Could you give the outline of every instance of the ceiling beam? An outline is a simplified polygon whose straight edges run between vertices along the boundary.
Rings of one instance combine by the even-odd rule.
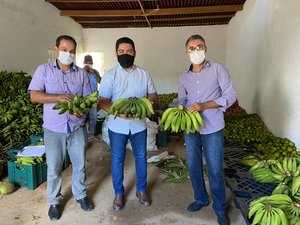
[[[207,19],[212,19],[227,18],[231,18],[236,14],[229,14],[227,15],[222,15],[208,16],[190,17],[172,18],[153,19],[150,19],[150,22],[157,22],[174,21],[184,21],[188,20]],[[96,20],[74,20],[77,22],[81,24],[95,24],[118,23],[136,23],[145,22],[145,20],[143,19],[136,19],[134,20],[100,20],[102,21]]]
[[[201,7],[183,8],[175,8],[153,9],[146,9],[144,14],[141,10],[61,10],[60,14],[61,16],[82,17],[106,17],[129,16],[141,16],[146,17],[144,16],[165,15],[184,14],[207,13],[230,12],[240,11],[243,9],[243,5],[225,5],[221,6],[205,6]]]
[[[50,3],[105,3],[110,2],[108,3],[113,3],[117,2],[120,3],[125,2],[123,3],[130,2],[138,2],[138,0],[43,0]],[[142,0],[145,1],[154,1],[152,0]]]

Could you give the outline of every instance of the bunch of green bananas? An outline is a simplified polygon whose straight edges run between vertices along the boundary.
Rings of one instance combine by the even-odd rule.
[[[291,208],[293,204],[292,199],[288,196],[284,194],[273,194],[275,195],[261,197],[250,202],[250,207],[249,211],[248,216],[250,219],[253,215],[254,216],[253,220],[252,225],[258,224],[265,225],[288,225],[288,219],[286,213],[287,212],[283,209]]]
[[[274,177],[272,172],[269,167],[270,161],[260,161],[250,168],[249,172],[252,177],[257,181],[264,183],[274,183],[279,181],[275,178]]]
[[[253,155],[248,155],[244,157],[239,161],[240,164],[250,167],[254,166],[259,160],[258,161],[257,156]]]
[[[14,162],[17,163],[25,165],[32,166],[38,163],[44,162],[43,161],[43,157],[18,157],[16,161]]]
[[[87,96],[83,97],[82,97],[75,95],[73,101],[65,102],[60,102],[56,104],[53,108],[53,110],[57,110],[60,109],[59,115],[60,114],[62,114],[66,112],[72,115],[74,114],[81,115],[88,112],[91,108],[96,108],[97,106],[98,95],[98,91],[96,91],[91,94]]]
[[[296,177],[294,177],[291,187],[291,193],[294,199],[296,199],[300,204],[300,176]]]
[[[147,98],[143,97],[139,98],[135,97],[131,97],[129,98],[121,98],[115,101],[110,107],[108,114],[112,114],[116,117],[115,118],[122,114],[127,118],[135,118],[142,119],[148,116],[149,118],[153,113],[154,115],[154,111],[152,105],[152,104]]]
[[[280,162],[276,160],[273,160],[271,161],[275,163],[270,164],[270,169],[274,178],[281,182],[284,181],[291,180],[293,176],[294,177],[298,177],[300,174],[300,158],[298,157],[285,157],[282,162]]]
[[[186,133],[198,131],[200,126],[204,126],[204,123],[200,114],[201,113],[192,113],[187,110],[183,105],[180,105],[176,108],[168,108],[163,114],[159,124],[164,127],[164,130],[169,130],[169,128],[172,132],[176,132],[185,131]]]

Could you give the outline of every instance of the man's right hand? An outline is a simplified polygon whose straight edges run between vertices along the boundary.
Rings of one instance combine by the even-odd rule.
[[[73,101],[74,97],[72,94],[68,93],[69,94],[62,94],[58,95],[58,102],[66,102]]]

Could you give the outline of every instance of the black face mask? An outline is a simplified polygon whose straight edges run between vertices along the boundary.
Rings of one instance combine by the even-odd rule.
[[[118,61],[120,64],[124,69],[129,68],[133,65],[134,61],[134,56],[126,54],[124,54],[116,56],[118,57]]]

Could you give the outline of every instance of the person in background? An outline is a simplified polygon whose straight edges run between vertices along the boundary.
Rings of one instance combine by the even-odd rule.
[[[93,60],[91,55],[86,55],[84,58],[84,65],[83,69],[88,73],[89,78],[92,91],[93,92],[94,92],[98,90],[98,84],[100,84],[101,80],[101,78],[100,73],[96,70],[92,68],[93,64]],[[96,138],[95,134],[96,130],[97,112],[97,108],[92,108],[89,112],[87,120],[88,120],[88,128],[87,135],[88,139],[94,139]]]
[[[150,200],[146,194],[147,180],[147,162],[146,158],[147,150],[146,144],[147,136],[146,123],[145,119],[135,119],[125,118],[123,114],[115,119],[113,115],[109,115],[107,124],[109,136],[112,160],[111,164],[112,172],[112,179],[115,196],[112,206],[113,210],[121,210],[124,206],[124,188],[123,184],[124,176],[124,163],[126,152],[126,145],[129,138],[130,140],[135,160],[136,174],[136,195],[140,203],[145,206],[149,206],[151,204]],[[153,103],[157,101],[158,97],[154,84],[148,72],[142,68],[134,64],[134,60],[136,55],[135,46],[134,42],[129,37],[124,37],[116,40],[116,54],[119,64],[108,71],[103,75],[101,86],[99,90],[99,103],[104,110],[108,111],[112,103],[121,98],[138,97],[147,97]]]
[[[217,216],[219,225],[228,225],[229,221],[226,214],[226,194],[223,174],[224,140],[222,130],[224,127],[224,117],[223,112],[236,101],[236,93],[231,79],[225,67],[221,64],[206,59],[205,55],[207,48],[204,38],[199,35],[193,35],[187,39],[185,46],[188,56],[191,62],[190,66],[180,77],[178,87],[178,95],[180,103],[187,107],[191,113],[200,113],[204,121],[204,126],[194,133],[184,134],[186,148],[187,160],[192,184],[193,188],[195,201],[188,206],[187,210],[191,212],[197,211],[209,204],[208,196],[205,185],[203,174],[203,168],[202,153],[204,153],[208,174],[209,183],[213,202],[213,209]]]
[[[60,202],[62,199],[61,191],[62,183],[62,170],[67,150],[72,164],[72,191],[73,195],[83,210],[90,211],[94,208],[87,196],[87,190],[85,172],[85,134],[84,127],[86,115],[71,115],[67,113],[59,115],[59,110],[52,110],[55,104],[61,102],[68,102],[73,101],[74,95],[82,96],[86,96],[90,94],[91,90],[88,78],[85,71],[74,64],[77,43],[73,37],[66,35],[62,35],[56,38],[55,52],[58,58],[48,64],[39,65],[36,70],[29,86],[30,96],[32,102],[43,103],[43,117],[44,139],[46,152],[47,170],[47,198],[50,205],[48,213],[50,220],[58,220],[61,216]]]

